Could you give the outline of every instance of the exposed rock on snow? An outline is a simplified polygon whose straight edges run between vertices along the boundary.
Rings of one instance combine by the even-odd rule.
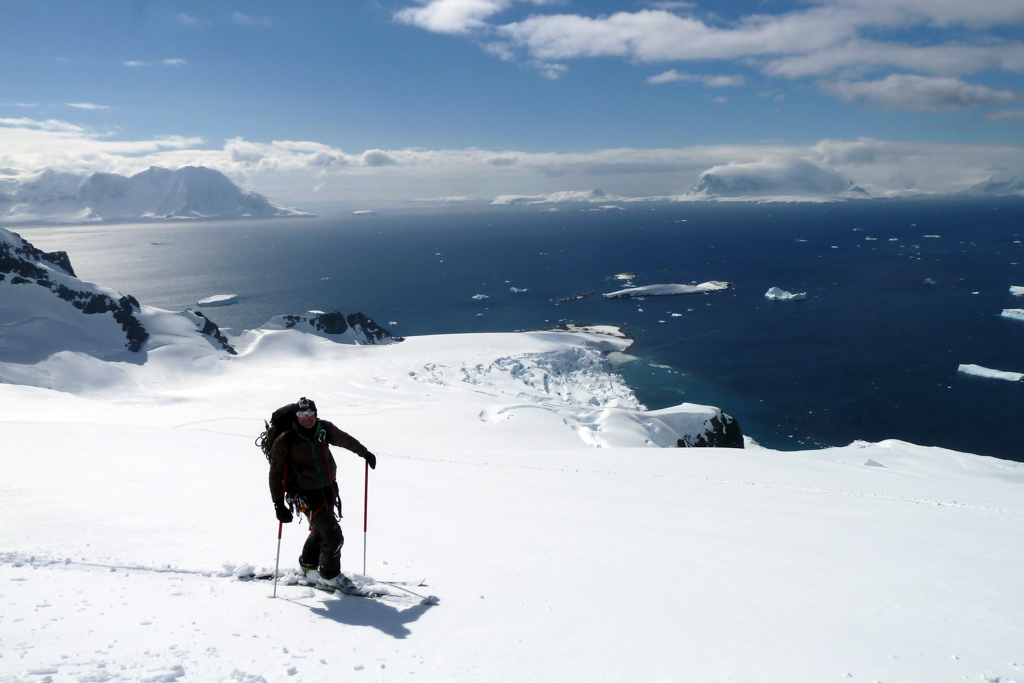
[[[744,439],[739,425],[735,419],[714,407],[685,403],[665,409],[650,411],[615,408],[604,408],[584,414],[575,421],[576,432],[588,443],[601,447],[616,447],[636,444],[638,440],[652,446],[663,447],[717,447],[744,448]]]
[[[806,293],[791,293],[776,287],[772,287],[764,294],[766,299],[780,301],[806,300]]]
[[[729,289],[733,283],[721,281],[710,281],[696,285],[670,284],[660,284],[629,288],[604,294],[605,298],[630,298],[652,296],[677,295],[714,292]]]
[[[240,189],[222,173],[205,167],[185,167],[174,171],[151,166],[148,170],[129,177],[107,173],[77,173],[57,171],[49,169],[23,176],[0,176],[0,220],[10,222],[95,222],[107,220],[137,220],[258,218],[308,216],[312,214],[275,205],[261,195]]]
[[[77,350],[103,357],[138,351],[149,336],[139,318],[140,307],[137,300],[77,279],[65,252],[43,252],[10,231],[0,229],[0,325],[0,355],[6,360],[32,361],[61,350]]]
[[[288,315],[276,316],[261,327],[261,329],[268,330],[294,329],[319,335],[341,343],[374,344],[386,344],[395,341],[402,341],[402,337],[393,337],[390,331],[382,327],[360,311],[347,316],[337,311],[332,312],[313,312],[309,315]]]

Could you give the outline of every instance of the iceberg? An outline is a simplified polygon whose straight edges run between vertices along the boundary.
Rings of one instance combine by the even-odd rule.
[[[209,297],[197,301],[197,305],[203,307],[211,307],[232,305],[238,301],[238,295],[234,294],[220,294]]]
[[[1011,286],[1009,289],[1010,294],[1017,296],[1024,296],[1024,286]]]
[[[791,293],[776,287],[771,287],[764,295],[768,300],[783,301],[789,301],[804,300],[807,298],[806,293]]]
[[[711,292],[729,289],[733,283],[721,281],[710,281],[695,285],[671,284],[660,284],[629,288],[613,292],[602,294],[606,298],[631,298],[651,296],[679,295]]]
[[[996,370],[973,364],[961,364],[958,368],[958,372],[969,375],[990,379],[996,379],[1008,381],[1018,382],[1024,379],[1024,374],[1020,373]]]
[[[1024,320],[1024,309],[1005,309],[1001,312],[1001,316],[1004,317],[1017,320]]]

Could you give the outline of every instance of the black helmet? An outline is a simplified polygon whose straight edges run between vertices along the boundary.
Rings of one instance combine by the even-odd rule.
[[[317,411],[316,406],[314,401],[306,398],[307,397],[301,397],[296,404],[298,412],[299,411],[311,410],[315,412]]]

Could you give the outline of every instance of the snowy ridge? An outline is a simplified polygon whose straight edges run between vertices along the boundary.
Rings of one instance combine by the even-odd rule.
[[[150,220],[294,217],[312,214],[275,205],[261,195],[240,189],[222,173],[205,167],[186,167],[175,170],[152,167],[130,177],[110,173],[66,172],[49,169],[30,174],[0,177],[0,222],[23,222],[83,223],[110,220]]]

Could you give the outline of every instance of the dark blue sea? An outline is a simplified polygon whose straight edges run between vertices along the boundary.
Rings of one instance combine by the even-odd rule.
[[[1004,308],[1024,308],[1024,299],[1010,295],[1010,286],[1024,284],[1024,200],[865,201],[825,204],[637,204],[618,210],[505,206],[418,207],[302,219],[185,224],[155,224],[19,229],[40,248],[67,250],[80,277],[136,296],[143,303],[178,311],[214,294],[239,294],[237,305],[203,310],[219,326],[238,329],[258,326],[274,315],[314,310],[362,311],[397,335],[529,330],[567,322],[620,325],[636,338],[631,353],[641,359],[620,368],[641,400],[652,410],[686,401],[716,405],[738,419],[746,435],[771,448],[795,449],[892,438],[1024,461],[1017,421],[1024,417],[1024,383],[978,378],[956,372],[961,362],[1024,373],[1024,323],[999,316]],[[635,272],[634,285],[730,281],[731,290],[695,295],[612,301],[599,295],[624,287],[613,275]],[[808,294],[805,301],[768,301],[763,294],[771,287]],[[597,295],[561,301],[583,291]]]

